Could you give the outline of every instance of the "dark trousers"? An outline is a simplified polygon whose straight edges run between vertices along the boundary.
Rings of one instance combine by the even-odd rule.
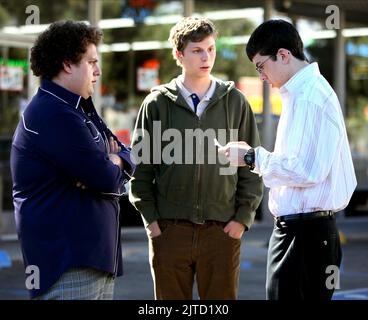
[[[151,271],[154,283],[155,299],[161,300],[166,299],[174,300],[184,299],[189,300],[193,299],[193,293],[194,278],[197,282],[199,299],[236,299],[238,286],[240,266],[240,250],[241,240],[230,238],[223,230],[225,223],[213,221],[207,222],[203,225],[195,224],[185,220],[159,220],[159,225],[162,231],[161,235],[149,240]]]
[[[276,221],[274,227],[270,240],[268,253],[266,291],[268,300],[330,300],[333,294],[335,285],[339,283],[338,281],[330,281],[334,271],[339,270],[342,256],[339,235],[336,225],[335,216],[321,217],[315,219],[290,221],[284,222]],[[336,276],[339,276],[338,271]]]

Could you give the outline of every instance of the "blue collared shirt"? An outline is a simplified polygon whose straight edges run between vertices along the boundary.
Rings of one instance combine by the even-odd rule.
[[[113,164],[108,157],[108,140],[111,136],[118,141],[97,114],[91,99],[86,100],[51,81],[42,80],[40,88],[24,112],[14,135],[11,153],[11,167],[13,182],[13,193],[17,231],[21,244],[25,266],[33,265],[38,267],[40,272],[40,289],[30,289],[31,298],[41,294],[54,284],[62,274],[72,267],[90,267],[117,275],[122,275],[122,259],[120,247],[119,216],[118,196],[123,193],[125,184],[133,173],[135,166],[130,158],[130,149],[118,142],[121,148],[119,154],[124,164],[124,170]],[[86,188],[77,187],[78,182]]]

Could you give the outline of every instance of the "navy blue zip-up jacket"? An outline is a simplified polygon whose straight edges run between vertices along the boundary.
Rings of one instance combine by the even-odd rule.
[[[39,267],[40,289],[32,288],[30,292],[32,298],[44,293],[71,267],[89,267],[108,272],[116,276],[122,275],[122,258],[120,244],[118,196],[124,192],[124,185],[136,169],[130,158],[130,149],[119,143],[121,150],[118,155],[123,159],[124,170],[113,164],[108,157],[108,139],[111,135],[118,141],[97,114],[90,98],[86,100],[51,81],[43,79],[37,93],[27,107],[14,134],[11,152],[11,168],[13,183],[13,193],[17,231],[21,244],[25,267],[31,265]],[[78,182],[84,185],[84,189],[76,186]]]

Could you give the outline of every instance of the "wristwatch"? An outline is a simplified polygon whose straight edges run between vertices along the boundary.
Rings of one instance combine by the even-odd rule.
[[[244,156],[244,161],[247,166],[252,170],[255,168],[255,150],[252,148],[250,148]]]

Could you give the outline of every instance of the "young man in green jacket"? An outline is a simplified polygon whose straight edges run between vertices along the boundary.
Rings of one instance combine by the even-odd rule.
[[[169,40],[173,47],[173,55],[182,70],[182,74],[168,83],[152,89],[140,108],[132,143],[138,164],[130,189],[130,200],[142,215],[149,241],[150,261],[156,299],[192,299],[194,276],[197,280],[199,297],[203,299],[236,299],[239,278],[241,237],[252,225],[262,194],[262,180],[245,168],[231,168],[217,156],[214,137],[224,144],[232,140],[252,141],[252,145],[259,145],[259,138],[255,118],[247,101],[241,92],[236,89],[233,82],[224,82],[210,75],[215,61],[217,32],[214,25],[208,19],[188,17],[184,18],[171,29]]]

